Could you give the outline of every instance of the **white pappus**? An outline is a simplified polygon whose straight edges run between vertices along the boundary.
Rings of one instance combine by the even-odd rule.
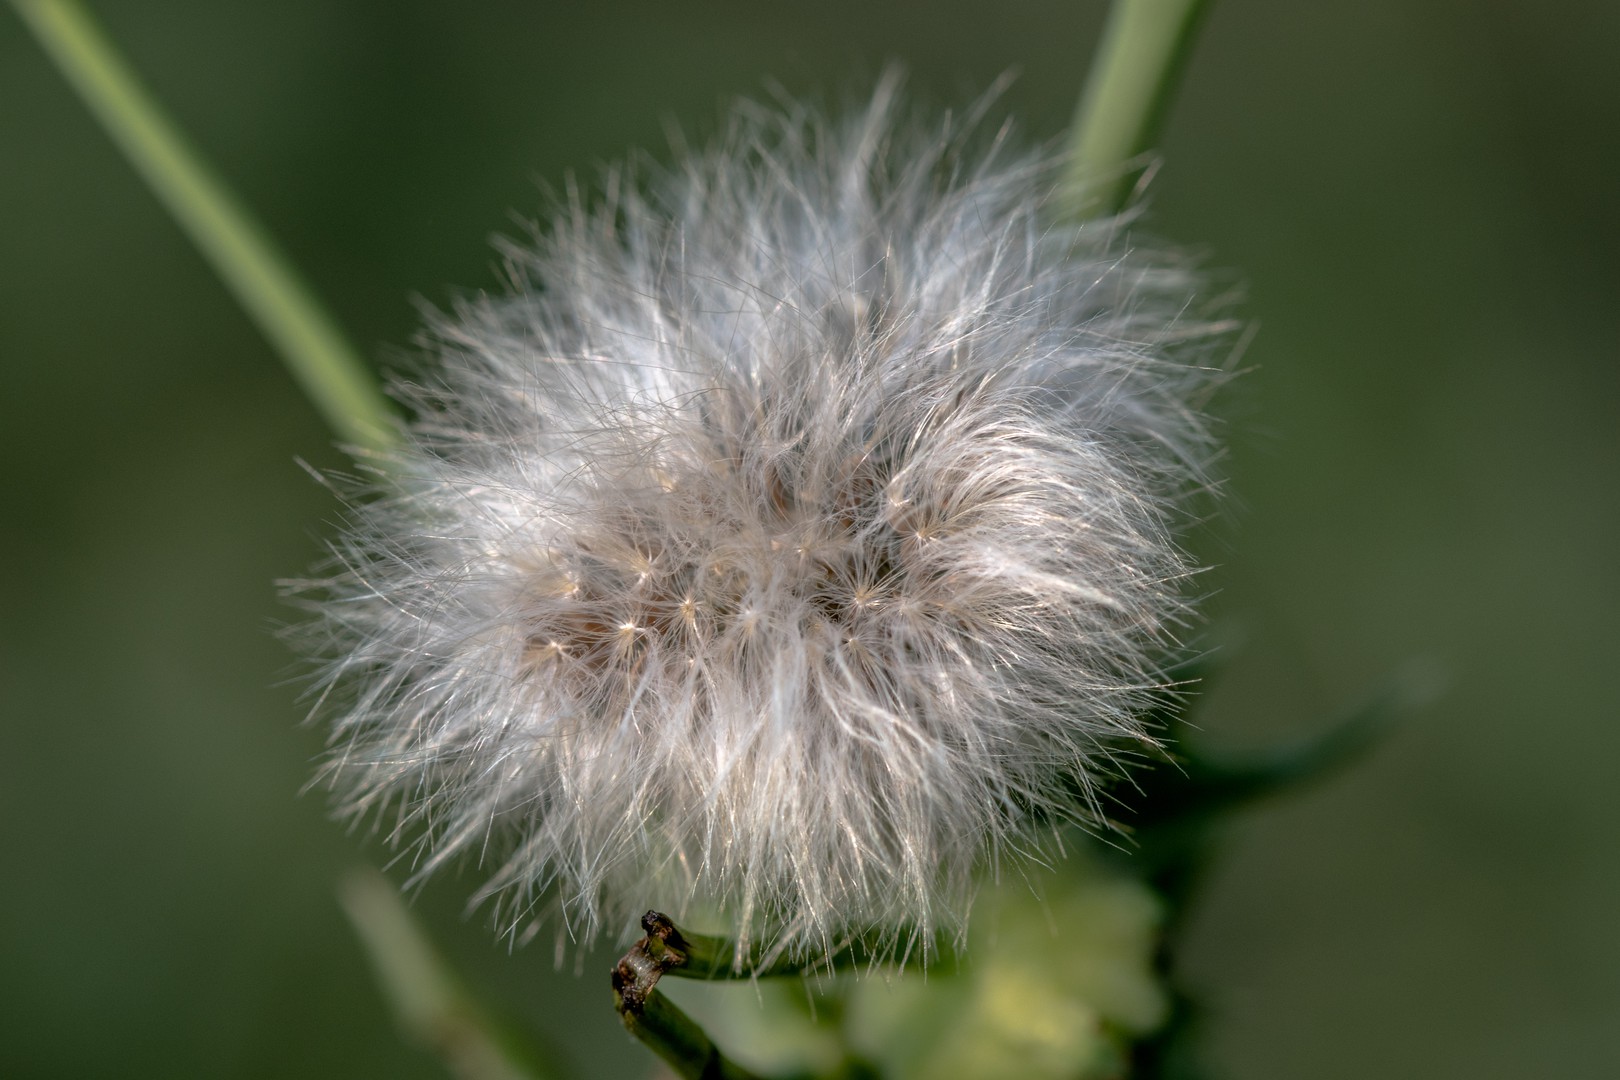
[[[562,907],[570,934],[588,937],[648,909],[721,908],[739,936],[800,956],[824,955],[854,933],[908,942],[962,926],[975,872],[1011,852],[1035,848],[1054,820],[1100,824],[1099,783],[1154,736],[1140,717],[1174,651],[1190,566],[1173,541],[1181,499],[1204,485],[1214,446],[1201,415],[1223,329],[1203,318],[1202,281],[1175,255],[1126,245],[1126,222],[1061,223],[1056,160],[942,121],[930,127],[897,118],[892,81],[849,123],[828,123],[812,109],[739,106],[717,147],[635,180],[613,179],[599,209],[568,205],[530,243],[509,245],[510,295],[467,300],[432,326],[435,363],[405,395],[416,411],[408,445],[355,504],[331,574],[295,588],[314,609],[320,714],[334,725],[327,775],[344,807],[415,845],[423,873],[464,854],[484,864],[514,926],[541,901]]]

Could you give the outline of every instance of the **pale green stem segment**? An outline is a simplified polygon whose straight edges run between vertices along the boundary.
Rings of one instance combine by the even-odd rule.
[[[1208,8],[1208,0],[1114,0],[1071,129],[1064,193],[1066,215],[1076,221],[1109,216],[1125,208],[1146,166],[1142,157],[1153,148],[1202,17]]]
[[[116,143],[198,247],[283,358],[291,372],[338,435],[359,451],[381,451],[397,442],[399,429],[395,413],[368,369],[260,227],[187,144],[83,8],[74,0],[11,0],[16,10]]]
[[[718,952],[698,957],[719,944],[719,939],[703,939],[701,944],[691,941],[663,914],[649,910],[640,922],[646,933],[618,962],[610,976],[616,1010],[626,1030],[663,1059],[682,1080],[762,1080],[724,1056],[702,1028],[655,988],[662,977],[695,963],[722,971]]]
[[[403,1032],[438,1056],[458,1080],[544,1080],[548,1073],[540,1064],[538,1051],[523,1045],[512,1033],[500,1029],[469,995],[412,918],[392,884],[373,870],[357,870],[344,879],[339,897],[364,947]]]
[[[657,963],[660,974],[695,980],[748,980],[779,976],[825,975],[864,968],[897,971],[913,968],[923,969],[929,954],[936,964],[949,955],[947,943],[936,940],[930,943],[930,949],[909,950],[897,955],[866,940],[851,940],[828,956],[807,960],[740,948],[733,939],[681,930],[666,915],[650,910],[641,923],[649,935],[636,945]]]

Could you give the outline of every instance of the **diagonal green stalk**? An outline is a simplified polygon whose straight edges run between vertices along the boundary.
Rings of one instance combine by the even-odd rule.
[[[829,975],[842,971],[881,967],[893,971],[925,967],[931,955],[934,963],[950,955],[950,944],[935,939],[927,947],[896,953],[859,938],[849,940],[827,955],[809,959],[753,948],[740,948],[735,940],[721,936],[701,934],[680,929],[668,916],[656,911],[647,912],[641,923],[648,936],[638,943],[659,965],[660,974],[701,981],[750,980],[781,976]]]
[[[697,947],[663,914],[649,910],[641,921],[646,934],[617,963],[610,976],[616,1010],[626,1030],[664,1060],[682,1080],[761,1080],[756,1075],[728,1059],[694,1020],[655,988],[662,977],[695,962],[701,966],[719,962],[719,955],[704,955],[707,948],[719,939],[705,939],[705,944]]]
[[[1154,147],[1198,28],[1208,8],[1208,0],[1114,0],[1072,124],[1063,197],[1066,216],[1077,221],[1109,216],[1125,208],[1144,171],[1143,156]]]
[[[368,369],[262,229],[188,145],[77,0],[12,0],[14,8],[114,141],[197,246],[282,357],[291,372],[338,435],[360,451],[383,450],[397,441],[398,426],[394,411]]]
[[[392,1006],[397,1023],[410,1037],[436,1054],[458,1080],[542,1080],[550,1074],[537,1047],[527,1046],[512,1029],[500,1026],[469,994],[415,921],[390,882],[373,870],[357,870],[343,880],[339,898],[372,964],[378,982]]]

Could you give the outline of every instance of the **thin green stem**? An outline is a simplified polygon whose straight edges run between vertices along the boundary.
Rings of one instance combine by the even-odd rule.
[[[916,949],[899,954],[872,947],[871,942],[855,939],[824,956],[807,958],[753,948],[743,948],[732,938],[683,931],[661,912],[648,911],[641,922],[648,935],[639,944],[659,966],[660,974],[704,981],[749,980],[777,976],[799,976],[880,967],[895,971],[924,966],[927,960],[945,953],[945,946],[936,940],[928,950]]]
[[[458,1080],[537,1080],[548,1075],[538,1050],[527,1045],[513,1032],[496,1024],[469,994],[416,923],[391,884],[375,871],[364,870],[351,873],[343,882],[339,898],[364,947],[401,1028],[411,1038],[434,1052]]]
[[[850,959],[853,950],[846,949],[820,964],[809,964],[784,956],[767,959],[756,952],[740,950],[732,939],[681,931],[664,916],[658,916],[667,931],[663,936],[649,929],[649,945],[655,955],[666,963],[665,973],[679,977],[700,980],[750,979],[780,975],[801,975],[818,968],[829,970]],[[659,914],[649,911],[648,918]]]
[[[291,372],[338,435],[359,450],[376,451],[396,442],[398,426],[394,411],[364,363],[260,227],[189,146],[77,0],[12,0],[13,6],[113,140],[184,229],[282,357]]]
[[[662,977],[688,965],[692,943],[662,914],[651,910],[641,919],[646,936],[636,942],[611,971],[611,981],[616,1011],[627,1030],[662,1059],[684,1080],[758,1080],[757,1076],[725,1057],[701,1027],[655,988]]]
[[[629,1032],[666,1062],[677,1075],[685,1080],[762,1080],[756,1074],[743,1068],[724,1056],[699,1025],[661,993],[651,990],[638,1010],[620,1010],[621,1020]]]
[[[1114,0],[1072,127],[1064,196],[1067,215],[1076,221],[1115,214],[1127,206],[1144,170],[1143,156],[1153,148],[1209,0]]]

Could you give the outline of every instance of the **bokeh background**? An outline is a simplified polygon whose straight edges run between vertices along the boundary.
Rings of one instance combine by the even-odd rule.
[[[1210,572],[1212,639],[1225,642],[1226,670],[1198,713],[1209,748],[1234,752],[1306,733],[1414,662],[1446,673],[1446,692],[1348,773],[1240,817],[1197,915],[1183,969],[1212,1006],[1209,1056],[1235,1078],[1620,1076],[1620,257],[1620,7],[1607,0],[1367,0],[1353,5],[1231,0],[1216,4],[1167,134],[1151,224],[1241,274],[1259,331],[1228,401],[1232,511],[1192,541]],[[311,565],[338,510],[295,461],[340,466],[330,437],[254,330],[7,11],[0,14],[0,1076],[438,1077],[436,1062],[397,1038],[333,898],[339,873],[386,852],[328,822],[320,794],[300,795],[323,737],[302,725],[273,582]],[[95,5],[148,83],[282,242],[369,355],[383,365],[409,352],[420,298],[436,303],[498,280],[489,237],[544,209],[540,188],[644,146],[665,157],[670,122],[701,139],[727,99],[778,83],[793,92],[856,93],[891,59],[903,62],[924,102],[961,106],[1010,68],[1020,73],[1004,101],[1031,140],[1063,130],[1102,17],[1101,5],[1060,0],[506,3],[146,0]],[[480,914],[461,914],[472,877],[432,885],[417,906],[476,984],[594,1076],[644,1076],[650,1060],[618,1030],[605,989],[606,952],[559,975],[545,946],[508,953]]]

